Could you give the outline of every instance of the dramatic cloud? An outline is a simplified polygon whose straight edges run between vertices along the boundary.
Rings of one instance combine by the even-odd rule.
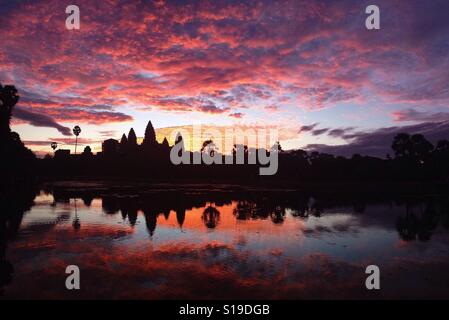
[[[48,116],[59,124],[73,122],[107,126],[111,122],[131,121],[135,111],[158,111],[184,113],[200,113],[203,118],[234,114],[227,121],[251,121],[266,117],[281,124],[295,118],[292,111],[303,112],[328,109],[347,105],[370,106],[374,100],[395,109],[385,110],[380,115],[387,119],[398,106],[411,109],[426,106],[431,112],[449,105],[449,20],[447,16],[449,2],[445,0],[424,1],[377,0],[382,15],[380,32],[372,32],[365,29],[365,2],[349,0],[335,1],[210,1],[124,1],[110,0],[97,2],[82,0],[77,2],[81,9],[81,29],[69,31],[65,27],[66,3],[56,0],[24,1],[0,1],[4,19],[0,20],[0,82],[16,85],[22,97],[18,105],[23,110]],[[328,134],[331,138],[343,137],[346,133],[306,127],[302,131],[317,135]],[[431,121],[426,116],[420,115],[416,121]],[[244,120],[237,116],[244,107]],[[403,114],[396,115],[399,122],[407,115]],[[63,133],[64,129],[51,124]]]
[[[346,136],[347,139],[351,139],[351,142],[345,145],[335,145],[335,146],[320,144],[310,144],[304,148],[308,150],[314,150],[327,153],[349,157],[354,154],[358,154],[385,158],[387,154],[392,154],[391,145],[394,137],[399,133],[422,134],[430,141],[435,144],[440,140],[449,138],[449,121],[442,121],[444,122],[433,123],[431,122],[414,125],[399,127],[380,128],[371,132],[357,132]]]
[[[13,112],[13,116],[18,119],[25,121],[35,126],[40,127],[48,127],[57,129],[62,135],[68,136],[72,135],[70,128],[63,126],[59,124],[52,118],[46,115],[32,112],[19,107],[16,107]]]
[[[380,1],[376,4],[382,7],[382,32],[368,33],[364,28],[365,4],[346,1],[323,3],[312,1],[221,2],[213,1],[179,3],[174,1],[158,2],[106,1],[96,4],[81,0],[78,4],[82,9],[82,29],[73,33],[65,29],[65,4],[55,0],[38,2],[24,1],[5,6],[3,13],[10,19],[2,20],[0,57],[2,66],[1,77],[13,80],[32,93],[42,93],[45,87],[58,96],[72,97],[74,101],[84,98],[94,97],[98,105],[109,105],[104,101],[110,98],[147,105],[157,96],[188,97],[195,99],[221,93],[216,99],[232,107],[230,101],[241,99],[248,101],[263,100],[283,101],[287,97],[296,96],[299,103],[308,108],[322,108],[342,101],[359,100],[364,89],[393,101],[448,100],[447,82],[449,73],[446,58],[449,23],[443,13],[449,8],[447,1]]]

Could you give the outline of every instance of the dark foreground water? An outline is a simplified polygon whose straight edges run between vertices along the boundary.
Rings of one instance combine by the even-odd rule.
[[[225,186],[184,186],[160,185],[150,188],[139,186],[111,186],[100,184],[48,186],[34,195],[24,195],[2,205],[1,238],[0,298],[52,298],[127,298],[151,299],[200,298],[254,299],[439,298],[449,298],[449,198],[438,195],[378,197],[356,194],[318,194],[288,190],[262,190]],[[379,266],[381,273],[381,290],[369,292],[365,287],[365,267],[371,264]],[[81,291],[70,291],[65,288],[65,270],[67,265],[77,265],[81,272]]]

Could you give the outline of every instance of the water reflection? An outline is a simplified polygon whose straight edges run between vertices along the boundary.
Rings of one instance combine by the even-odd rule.
[[[74,206],[75,216],[73,220],[72,227],[73,225],[74,230],[79,230],[81,228],[81,224],[80,220],[78,216],[77,204],[77,200],[75,197],[74,202]]]
[[[448,276],[436,271],[449,267],[449,200],[447,196],[409,197],[384,197],[311,194],[295,191],[232,190],[228,188],[186,188],[135,189],[91,188],[81,189],[51,187],[44,190],[36,197],[36,191],[24,192],[13,201],[1,201],[0,231],[0,287],[5,297],[39,297],[39,283],[48,289],[48,297],[66,297],[67,293],[43,283],[58,283],[65,264],[78,264],[86,270],[88,283],[105,283],[106,288],[86,294],[83,298],[105,297],[188,298],[214,297],[219,298],[316,298],[370,298],[360,285],[364,278],[363,266],[370,262],[381,265],[385,276],[395,278],[384,291],[388,297],[420,297],[432,285],[426,282],[430,273],[434,278],[432,296],[447,297]],[[414,291],[397,280],[408,275],[414,279]],[[127,292],[107,284],[112,280],[127,288]],[[22,290],[31,279],[38,282],[35,287],[28,285],[28,294]],[[178,272],[189,269],[188,278]]]
[[[7,246],[9,241],[13,240],[17,237],[23,217],[24,213],[32,207],[33,201],[37,194],[37,190],[32,186],[24,186],[19,189],[0,190],[0,207],[0,295],[3,295],[4,289],[5,286],[11,283],[14,271],[14,266],[7,260]]]
[[[211,205],[208,205],[204,210],[202,215],[202,219],[204,223],[204,224],[207,228],[211,229],[215,228],[219,221],[220,217],[220,213],[216,208]]]
[[[325,208],[340,205],[331,199],[323,199],[322,203],[317,201],[314,197],[295,193],[270,193],[262,196],[249,193],[239,195],[246,199],[236,199],[236,195],[232,193],[198,193],[190,194],[176,191],[166,192],[162,191],[145,194],[131,194],[127,195],[107,194],[81,194],[65,190],[54,190],[53,196],[56,203],[70,203],[70,199],[73,199],[75,216],[73,226],[79,229],[80,223],[77,213],[77,200],[82,199],[85,207],[90,207],[95,198],[100,199],[103,212],[108,215],[115,215],[120,213],[123,219],[128,221],[131,226],[136,226],[139,213],[143,213],[149,235],[153,235],[156,229],[158,216],[163,215],[167,221],[173,210],[180,228],[186,219],[186,211],[195,208],[202,208],[201,220],[206,228],[211,229],[216,228],[220,221],[220,207],[234,203],[233,214],[237,220],[269,219],[273,224],[282,224],[286,217],[287,209],[294,218],[320,217]]]
[[[430,240],[433,233],[441,222],[446,229],[448,228],[448,213],[449,211],[448,202],[443,200],[436,203],[433,201],[427,201],[423,203],[415,203],[405,202],[405,213],[397,218],[396,224],[396,228],[398,231],[401,238],[406,241],[417,240],[422,241],[426,241]]]

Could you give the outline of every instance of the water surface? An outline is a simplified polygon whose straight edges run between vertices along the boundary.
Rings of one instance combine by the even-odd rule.
[[[188,298],[258,299],[433,298],[449,298],[449,199],[441,196],[402,196],[375,198],[357,195],[323,195],[291,190],[252,190],[227,186],[175,186],[165,185],[149,188],[112,188],[100,185],[70,188],[53,186],[38,191],[29,205],[24,199],[6,206],[9,213],[1,219],[2,247],[1,298],[70,298],[107,299],[112,298],[165,299]],[[365,267],[371,264],[379,265],[381,272],[381,291],[368,291],[365,287]],[[81,271],[81,291],[65,290],[66,265],[77,265]]]

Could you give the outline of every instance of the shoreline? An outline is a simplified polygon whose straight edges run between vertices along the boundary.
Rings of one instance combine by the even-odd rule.
[[[61,189],[81,190],[86,189],[112,189],[117,191],[134,190],[139,189],[151,191],[175,191],[203,190],[206,192],[236,192],[240,191],[293,192],[308,192],[328,194],[340,194],[347,193],[379,195],[386,194],[409,194],[413,195],[444,194],[449,194],[449,185],[438,182],[393,182],[389,181],[375,182],[371,181],[365,182],[352,181],[344,182],[327,181],[307,182],[275,181],[254,181],[238,182],[231,180],[224,180],[200,179],[196,180],[186,179],[178,179],[174,180],[166,179],[138,179],[104,178],[97,177],[95,178],[88,178],[40,179],[39,184],[45,186],[55,187]]]

